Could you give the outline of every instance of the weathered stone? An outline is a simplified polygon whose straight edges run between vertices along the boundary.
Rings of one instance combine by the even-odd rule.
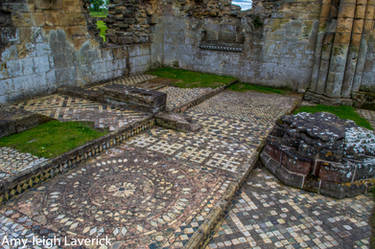
[[[93,101],[126,107],[137,110],[149,112],[154,113],[165,110],[166,104],[166,94],[161,92],[133,87],[117,84],[109,84],[111,85],[106,85],[92,89],[88,89],[77,87],[63,87],[59,89],[59,93],[87,99],[88,99]]]
[[[352,104],[352,100],[358,91],[369,93],[374,91],[374,61],[373,22],[374,6],[371,0],[353,1],[349,0],[331,1],[294,1],[254,0],[252,10],[242,12],[228,0],[192,0],[110,1],[108,18],[102,19],[107,23],[106,42],[100,37],[96,23],[98,19],[89,15],[90,0],[22,1],[3,0],[0,4],[0,102],[8,102],[42,93],[51,92],[61,86],[79,86],[147,70],[152,66],[179,66],[187,69],[234,76],[245,82],[255,82],[260,84],[291,88],[303,92],[309,88],[305,97],[317,102],[339,104]],[[142,48],[147,54],[132,56],[133,48]]]
[[[162,112],[164,113],[160,113],[155,116],[156,122],[156,124],[165,128],[172,129],[185,132],[192,132],[198,131],[201,127],[199,124],[195,123],[188,117],[182,114],[176,113],[170,113]]]
[[[288,115],[284,116],[278,121],[277,125],[267,140],[267,144],[263,150],[261,158],[265,166],[283,182],[288,185],[329,195],[334,197],[341,198],[349,196],[367,191],[368,187],[374,182],[375,174],[375,136],[373,132],[355,125],[354,121],[342,120],[332,114],[326,113],[318,113],[314,114],[306,113],[301,113],[294,115]],[[351,190],[346,192],[347,189]]]
[[[140,110],[149,112],[156,113],[160,111],[164,111],[166,106],[166,101],[167,95],[164,93],[152,90],[140,89],[141,88],[132,87],[116,84],[106,85],[101,88],[104,93],[104,98],[111,102],[113,101],[124,103],[126,106]]]
[[[27,111],[4,105],[0,105],[0,137],[8,136],[15,133],[18,133],[36,126],[47,121],[51,120],[51,118],[39,114],[33,113]]]

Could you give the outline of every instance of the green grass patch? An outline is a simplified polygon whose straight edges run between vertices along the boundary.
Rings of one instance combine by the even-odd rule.
[[[108,13],[108,10],[104,10],[100,11],[90,11],[90,16],[99,18],[103,18],[107,17]]]
[[[100,31],[100,38],[101,36],[104,42],[106,41],[106,31],[108,28],[104,21],[100,20],[98,20],[97,23],[97,27]]]
[[[173,68],[168,67],[159,68],[154,70],[149,71],[148,73],[159,77],[166,78],[174,79],[178,80],[172,84],[177,87],[184,88],[196,88],[201,87],[216,88],[227,84],[235,80],[235,78],[228,76],[221,76],[213,74],[208,73],[204,73]]]
[[[352,120],[359,126],[361,126],[368,129],[373,129],[371,125],[368,121],[368,120],[362,117],[356,112],[354,107],[341,105],[342,106],[340,106],[315,105],[317,106],[302,106],[295,110],[294,113],[305,112],[311,113],[322,112],[327,112],[332,113],[338,116],[339,118],[344,119]]]
[[[33,128],[20,133],[1,138],[0,141],[0,146],[12,147],[22,152],[29,153],[40,157],[53,158],[84,144],[89,141],[93,140],[106,134],[108,132],[101,132],[92,128],[87,124],[80,122],[61,122],[53,120]]]
[[[276,88],[265,86],[258,85],[245,83],[239,82],[241,83],[239,83],[232,85],[228,88],[229,90],[242,92],[252,90],[250,91],[255,91],[265,93],[287,94],[291,92],[290,91],[285,89]]]

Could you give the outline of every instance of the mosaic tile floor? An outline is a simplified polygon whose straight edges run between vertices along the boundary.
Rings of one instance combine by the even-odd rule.
[[[368,120],[373,128],[375,129],[375,111],[368,110],[362,109],[357,109],[357,112],[364,118]]]
[[[165,157],[161,154],[148,152],[144,153],[131,147],[110,150],[106,154],[91,161],[84,166],[68,173],[57,177],[37,189],[26,192],[23,196],[8,203],[6,207],[0,210],[1,214],[7,218],[11,218],[13,214],[7,216],[7,211],[11,210],[19,214],[20,218],[36,221],[38,225],[53,232],[59,232],[63,236],[78,238],[84,238],[88,236],[109,236],[121,248],[143,248],[147,246],[163,247],[172,244],[176,247],[180,246],[178,231],[187,222],[199,225],[199,220],[205,219],[200,215],[208,213],[204,211],[219,199],[228,184],[229,178],[218,172],[211,172],[196,165],[188,165],[172,158]],[[194,230],[190,227],[180,233],[188,234]],[[203,211],[197,215],[198,209]]]
[[[82,121],[93,122],[96,128],[105,129],[112,131],[116,130],[129,124],[130,123],[141,120],[147,117],[148,114],[131,110],[124,108],[114,107],[109,105],[93,102],[89,100],[73,97],[55,94],[25,101],[15,104],[15,107],[27,110],[27,111],[39,113],[62,121]]]
[[[215,90],[211,88],[186,88],[170,87],[166,87],[158,90],[167,94],[167,110],[169,111],[173,110],[173,109],[196,99],[201,96],[211,92]]]
[[[108,84],[119,84],[129,86],[134,86],[143,82],[157,78],[156,76],[145,74],[137,74],[127,77],[122,77],[118,79],[103,83],[103,84],[96,85],[90,88],[95,89]]]
[[[7,177],[12,176],[30,168],[34,167],[34,165],[40,164],[48,161],[44,158],[39,158],[35,156],[28,153],[22,153],[14,149],[6,147],[0,147],[0,180]]]
[[[285,114],[285,110],[290,110],[295,105],[296,97],[286,96],[275,94],[267,94],[250,91],[240,93],[227,90],[226,91],[215,96],[207,100],[201,104],[191,109],[192,110],[217,116],[226,117],[253,122],[260,124],[268,125],[272,124],[280,117]]]
[[[239,192],[237,197],[233,202],[233,206],[219,230],[213,237],[206,249],[213,249],[224,248],[237,249],[252,248],[256,249],[265,248],[284,248],[288,249],[299,248],[335,248],[339,249],[352,248],[369,248],[370,229],[367,223],[374,203],[370,197],[362,195],[355,198],[341,200],[337,200],[301,190],[288,187],[283,185],[265,169],[256,169],[252,173],[245,184]]]
[[[248,118],[239,118],[249,99],[247,93],[224,92],[210,99],[210,104],[222,107],[213,112],[203,104],[187,112],[190,117],[202,125],[202,129],[193,133],[185,133],[159,128],[155,128],[130,140],[126,143],[116,147],[64,175],[57,176],[35,189],[28,191],[9,202],[0,209],[0,215],[17,223],[15,219],[32,220],[34,224],[22,225],[33,232],[37,227],[47,233],[55,233],[72,238],[80,238],[106,235],[116,241],[111,248],[183,248],[194,233],[204,221],[232,182],[240,179],[249,166],[248,161],[265,138],[273,125],[267,112],[272,108],[277,109],[277,113],[286,113],[293,105],[296,99],[279,96],[284,101],[277,101],[278,96],[270,96],[262,114],[256,103],[252,103],[254,109],[248,108],[248,117],[253,116],[250,112],[254,111],[255,120]],[[228,112],[220,103],[236,96],[244,101],[239,104],[238,111],[234,109]],[[21,237],[23,232],[14,231],[12,226],[10,232]],[[40,231],[35,234],[41,236]]]

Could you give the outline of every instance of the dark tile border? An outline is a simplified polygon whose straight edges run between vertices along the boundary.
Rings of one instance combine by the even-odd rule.
[[[212,235],[219,229],[222,221],[226,213],[229,209],[232,203],[232,201],[235,197],[237,192],[242,186],[245,182],[248,176],[251,174],[252,170],[256,168],[259,162],[260,153],[267,142],[265,137],[249,160],[242,166],[237,177],[234,182],[230,183],[227,190],[223,196],[213,208],[210,212],[208,217],[190,239],[188,243],[184,248],[187,249],[192,249],[205,248],[208,244],[210,240]],[[294,102],[292,107],[286,113],[292,113],[301,101],[301,98],[297,98]],[[235,82],[231,83],[234,84]]]
[[[57,175],[64,173],[77,166],[81,163],[96,156],[102,152],[119,144],[120,144],[129,138],[134,136],[146,130],[150,129],[155,125],[155,121],[154,117],[150,115],[150,116],[140,121],[135,122],[121,129],[89,142],[66,153],[56,158],[50,160],[44,163],[39,164],[32,168],[26,170],[15,176],[12,176],[4,180],[0,181],[0,204],[5,202],[31,188],[36,186],[45,181]]]

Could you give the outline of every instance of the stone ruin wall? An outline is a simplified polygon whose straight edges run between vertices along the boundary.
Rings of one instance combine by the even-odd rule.
[[[150,44],[131,44],[125,47],[116,45],[106,46],[102,44],[93,20],[89,17],[87,10],[87,0],[3,0],[0,3],[0,28],[1,32],[0,43],[0,103],[8,102],[41,94],[54,92],[59,87],[65,85],[82,85],[114,78],[131,73],[144,71],[149,68],[150,60]]]
[[[46,92],[51,92],[63,85],[82,85],[109,79],[163,65],[176,66],[187,69],[235,76],[246,82],[294,89],[307,92],[307,97],[318,102],[351,102],[351,97],[364,102],[363,91],[367,97],[375,88],[375,69],[374,0],[256,0],[251,11],[242,12],[228,0],[112,0],[109,9],[109,14],[105,21],[108,27],[107,42],[103,43],[95,26],[95,19],[89,17],[87,9],[89,0],[16,0],[3,0],[0,4],[0,26],[1,30],[0,45],[1,66],[0,71],[0,102],[6,102]]]
[[[311,69],[313,64],[315,39],[318,28],[318,21],[320,4],[319,0],[300,1],[256,1],[253,11],[242,13],[232,11],[223,15],[199,13],[195,15],[173,13],[161,17],[157,26],[159,30],[155,34],[155,40],[159,40],[158,44],[163,44],[162,52],[159,56],[162,64],[171,65],[177,65],[184,68],[221,74],[232,75],[243,81],[267,85],[297,89],[304,89],[308,86],[311,76]],[[227,45],[241,48],[243,52],[237,52],[203,49],[199,47],[202,42],[202,32],[211,34],[210,37],[215,36],[214,32],[221,29],[225,29],[222,36],[218,35],[217,44],[227,43],[229,36],[239,35],[243,37],[242,41]]]

